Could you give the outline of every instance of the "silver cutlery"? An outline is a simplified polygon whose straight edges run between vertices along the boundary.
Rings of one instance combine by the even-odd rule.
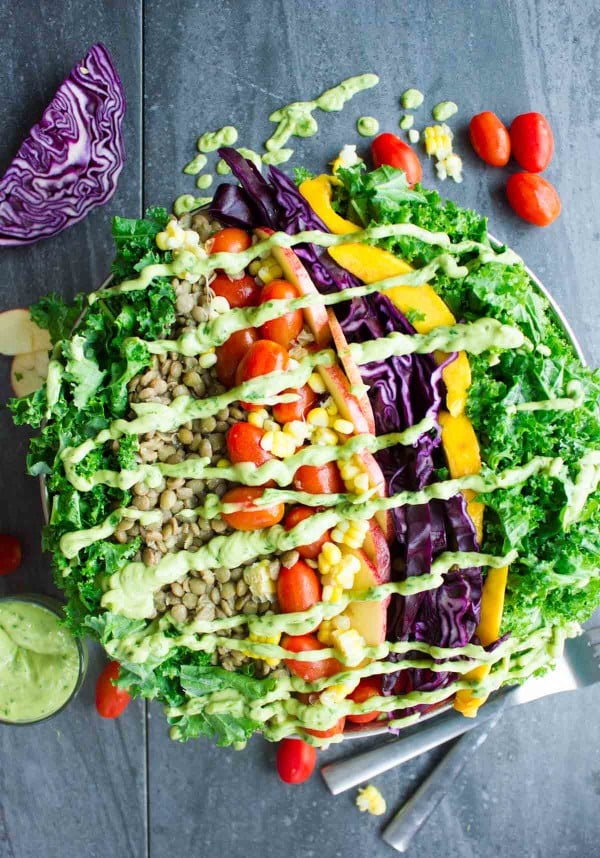
[[[320,771],[330,791],[335,795],[347,790],[457,737],[493,718],[507,708],[525,703],[553,694],[588,686],[600,681],[600,626],[583,632],[579,637],[566,639],[564,654],[557,661],[555,670],[542,677],[529,679],[526,683],[495,694],[485,705],[475,719],[467,718],[453,710],[429,719],[409,734],[388,742],[372,750],[324,766]]]

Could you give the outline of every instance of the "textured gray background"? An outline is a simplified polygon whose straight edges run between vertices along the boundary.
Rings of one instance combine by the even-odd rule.
[[[175,195],[195,188],[179,169],[193,155],[196,134],[232,121],[241,129],[241,143],[257,148],[269,134],[268,113],[291,100],[309,98],[349,75],[372,70],[382,77],[379,87],[356,98],[342,114],[321,115],[321,135],[298,145],[295,162],[320,169],[344,142],[359,142],[353,125],[360,114],[377,115],[384,130],[395,130],[400,113],[397,96],[408,84],[425,90],[429,107],[442,98],[456,99],[461,110],[452,122],[465,163],[465,181],[460,187],[448,182],[442,189],[457,201],[488,213],[493,232],[516,247],[562,303],[592,364],[600,364],[598,262],[600,97],[598,91],[600,15],[593,0],[442,2],[307,2],[186,2],[74,0],[12,3],[0,2],[0,168],[4,167],[68,70],[93,41],[103,40],[113,53],[127,92],[126,138],[128,161],[112,203],[59,237],[34,247],[1,251],[0,309],[25,305],[51,287],[68,294],[100,283],[111,258],[109,221],[112,213],[137,215],[145,203],[169,204]],[[0,858],[160,858],[173,854],[215,858],[393,855],[377,836],[383,820],[358,815],[351,794],[332,799],[318,777],[297,789],[283,789],[273,771],[274,749],[256,738],[242,755],[201,743],[178,746],[169,742],[159,708],[136,702],[118,722],[101,722],[93,710],[93,685],[102,659],[94,652],[84,692],[66,712],[43,726],[0,729]],[[481,858],[595,856],[600,854],[600,727],[594,710],[600,702],[598,688],[510,712],[470,763],[450,795],[414,843],[410,855],[426,858],[448,855]],[[548,230],[536,230],[512,217],[502,195],[504,173],[478,163],[465,144],[464,128],[471,113],[491,108],[507,119],[531,108],[545,112],[553,123],[557,152],[547,175],[560,188],[564,214]],[[0,581],[0,592],[51,591],[47,560],[39,551],[40,514],[36,482],[24,477],[25,436],[0,412],[0,531],[18,533],[25,547],[25,564],[18,574]],[[377,779],[391,811],[409,795],[437,758],[434,754]],[[0,398],[7,398],[8,360],[0,363]],[[423,107],[415,123],[422,128],[428,112]],[[425,165],[425,182],[434,182],[431,166]],[[342,756],[340,747],[322,756]]]

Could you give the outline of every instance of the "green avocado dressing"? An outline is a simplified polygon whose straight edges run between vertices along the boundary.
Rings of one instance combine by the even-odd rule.
[[[324,92],[315,100],[294,102],[276,110],[268,117],[271,122],[277,123],[277,127],[265,144],[268,153],[263,156],[264,163],[271,164],[283,163],[291,158],[294,149],[284,148],[291,137],[307,138],[317,134],[318,124],[313,114],[318,109],[327,112],[341,111],[346,103],[357,93],[373,87],[379,82],[378,76],[373,74],[363,74],[346,79],[336,86]]]
[[[369,116],[362,116],[357,121],[356,125],[358,133],[362,136],[367,137],[375,136],[379,130],[379,122],[375,117]]]
[[[238,138],[238,130],[233,126],[225,126],[212,132],[208,131],[201,135],[197,141],[197,148],[200,153],[209,153],[214,151],[223,146],[233,146]]]
[[[58,617],[50,609],[26,600],[11,599],[0,602],[0,720],[11,722],[27,722],[36,721],[54,713],[69,699],[78,683],[80,665],[78,648],[75,641],[61,625]]]

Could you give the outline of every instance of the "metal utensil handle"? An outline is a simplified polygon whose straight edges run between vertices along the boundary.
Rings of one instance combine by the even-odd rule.
[[[325,766],[321,769],[321,773],[330,791],[336,795],[393,768],[478,726],[504,709],[510,702],[512,692],[508,691],[487,702],[480,715],[476,719],[466,718],[455,710],[423,723],[417,731],[364,753]]]
[[[485,742],[489,734],[501,717],[502,711],[500,710],[477,729],[470,731],[459,739],[412,796],[401,808],[383,832],[383,839],[396,850],[402,853],[406,852],[413,838],[445,796],[451,786],[475,751]]]

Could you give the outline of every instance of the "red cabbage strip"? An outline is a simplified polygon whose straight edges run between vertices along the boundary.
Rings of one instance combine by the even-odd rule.
[[[121,125],[125,110],[125,100],[121,82],[108,51],[102,44],[96,44],[74,68],[59,88],[37,124],[33,126],[0,182],[0,246],[28,244],[54,235],[84,218],[91,209],[108,201],[113,195],[125,158]]]
[[[225,225],[237,227],[244,229],[251,229],[261,223],[261,219],[251,197],[241,187],[230,184],[222,183],[217,188],[212,201],[205,209],[209,216],[215,218]]]

